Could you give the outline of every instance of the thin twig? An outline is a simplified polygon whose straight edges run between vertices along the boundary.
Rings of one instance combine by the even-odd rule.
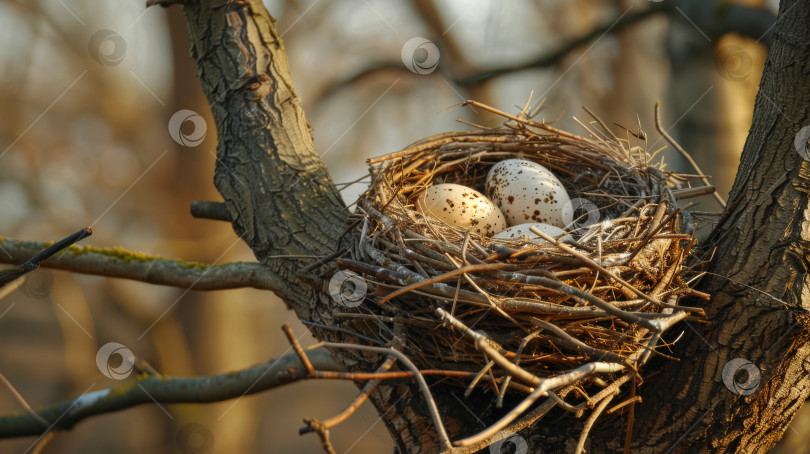
[[[537,234],[542,238],[554,244],[560,249],[573,255],[608,276],[634,293],[639,297],[659,306],[666,306],[666,304],[656,298],[646,294],[624,280],[585,255],[541,231],[532,225],[530,229],[533,233]]]
[[[656,127],[659,133],[684,157],[701,177],[701,179],[706,186],[712,186],[707,177],[705,177],[703,172],[698,165],[687,151],[669,135],[667,131],[662,127],[660,119],[660,101],[655,103],[655,117]],[[712,194],[725,209],[726,203],[724,198],[715,191]]]
[[[447,272],[443,274],[429,279],[425,279],[392,292],[387,295],[378,301],[378,304],[383,304],[401,295],[428,285],[445,281],[457,276],[462,276],[468,273],[480,272],[484,271],[510,269],[520,269],[525,266],[518,264],[493,263],[495,264],[479,264],[464,266],[458,268]]]
[[[51,424],[34,411],[23,397],[10,382],[5,376],[5,375],[0,372],[0,381],[10,392],[19,405],[24,409],[37,420],[47,429]]]
[[[16,269],[6,270],[0,274],[0,288],[25,274],[38,268],[42,262],[64,249],[89,236],[92,234],[92,229],[88,227],[80,230],[50,245],[44,244],[42,249],[16,267]],[[0,257],[5,258],[13,255],[5,239],[0,242],[2,245],[4,254]]]
[[[28,448],[30,449],[30,454],[41,454],[50,441],[56,437],[57,433],[56,431],[49,431],[40,437],[39,439],[32,448]]]
[[[628,413],[628,421],[627,428],[625,436],[624,454],[630,454],[631,449],[632,437],[635,415],[635,401],[630,402],[630,407]],[[634,376],[630,391],[632,396],[629,401],[636,397],[637,378]],[[639,397],[638,401],[641,402],[641,398]]]
[[[322,423],[327,429],[335,426],[341,423],[347,419],[367,400],[369,396],[379,384],[382,380],[370,380],[364,387],[359,394],[346,409],[337,415],[322,422]],[[377,372],[384,372],[389,370],[395,362],[395,358],[389,358],[378,368]]]
[[[575,454],[582,454],[584,451],[584,446],[588,435],[596,420],[616,395],[612,395],[607,397],[606,397],[592,413],[586,421],[579,439],[575,452]]]
[[[426,383],[419,370],[407,357],[397,350],[393,348],[387,348],[367,346],[345,343],[323,342],[320,345],[327,348],[342,349],[351,349],[392,355],[398,359],[403,365],[412,371],[417,382],[421,389],[424,396],[436,430],[443,448],[446,450],[451,448],[452,446],[443,424],[434,400]]]
[[[470,437],[454,442],[454,446],[470,446],[487,439],[500,431],[532,405],[537,399],[545,395],[547,391],[559,388],[576,382],[587,376],[598,373],[613,373],[622,370],[624,366],[612,363],[594,362],[576,368],[554,377],[543,379],[533,392],[503,417],[483,431]]]
[[[281,327],[284,332],[296,354],[304,366],[308,374],[314,376],[315,370],[313,366],[309,360],[303,349],[293,333],[289,323],[286,323]]]
[[[299,431],[299,434],[313,432],[317,433],[321,441],[321,446],[326,454],[337,454],[331,442],[329,428],[315,418],[304,418],[304,422],[308,425],[305,428],[306,432]]]

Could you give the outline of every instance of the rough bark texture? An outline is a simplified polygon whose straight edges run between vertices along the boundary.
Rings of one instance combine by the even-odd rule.
[[[711,327],[692,325],[677,352],[682,364],[664,364],[665,370],[643,386],[644,401],[638,421],[641,425],[636,444],[640,452],[663,452],[673,446],[672,452],[766,452],[778,442],[793,417],[810,393],[807,359],[809,354],[807,309],[810,304],[807,275],[810,232],[808,204],[810,162],[803,160],[794,147],[794,139],[799,130],[810,123],[810,62],[807,58],[807,45],[810,40],[810,6],[807,2],[783,0],[755,107],[753,124],[744,149],[734,186],[729,198],[731,211],[727,219],[713,231],[712,242],[718,248],[710,271],[724,277],[708,276],[701,288],[714,296],[708,308]],[[724,384],[722,375],[725,364],[733,358],[746,358],[761,370],[760,386],[754,394],[742,396],[731,392]]]
[[[679,344],[680,363],[662,363],[663,372],[648,380],[641,389],[644,401],[637,414],[634,452],[693,452],[766,452],[781,436],[794,413],[810,392],[804,360],[808,355],[804,317],[809,290],[806,280],[808,234],[808,165],[793,149],[793,139],[799,128],[810,123],[808,108],[810,69],[807,51],[810,4],[783,0],[780,15],[756,107],[754,122],[731,199],[740,199],[713,238],[719,248],[711,271],[733,279],[707,278],[702,287],[715,295],[708,310],[712,326],[692,325],[700,334],[687,329],[687,335]],[[185,12],[201,79],[215,119],[219,138],[215,184],[227,203],[235,231],[249,244],[258,259],[272,270],[276,291],[304,320],[331,325],[339,308],[320,288],[313,288],[298,274],[303,262],[297,259],[273,257],[283,255],[324,257],[335,251],[347,219],[345,208],[313,146],[300,101],[293,91],[283,46],[261,1],[208,0],[187,4]],[[422,397],[410,381],[382,385],[371,398],[402,452],[438,452],[438,444]],[[462,393],[437,384],[433,392],[452,438],[478,431],[498,416],[487,401],[472,399],[461,405],[453,396]],[[583,421],[553,414],[523,432],[533,453],[570,451]],[[758,392],[744,398],[728,391],[720,376],[726,361],[738,357],[748,358],[763,371]],[[588,452],[605,452],[620,449],[622,419],[610,418],[596,423]],[[380,358],[340,352],[337,357],[350,370],[374,368]],[[354,340],[339,332],[316,328],[315,335],[328,340]]]
[[[298,274],[302,267],[337,250],[337,243],[346,226],[347,213],[340,197],[315,149],[301,103],[293,88],[284,47],[261,0],[232,2],[223,0],[208,0],[187,4],[184,9],[199,77],[211,107],[219,137],[215,184],[227,204],[235,231],[251,248],[259,261],[267,265],[276,284],[274,290],[303,320],[335,326],[333,315],[342,308],[319,288],[312,288],[312,279],[305,279]],[[405,452],[434,451],[435,436],[423,399],[414,384],[401,382],[379,387],[371,399],[380,412],[395,441]],[[335,355],[349,370],[373,370],[380,362],[380,356],[341,351]],[[342,342],[356,342],[357,338],[335,331],[313,328],[313,332],[319,339]],[[439,399],[439,405],[449,404],[450,395]],[[311,256],[311,260],[278,256]]]
[[[217,159],[214,181],[229,210],[235,232],[250,246],[259,261],[269,266],[276,275],[277,291],[307,320],[314,319],[308,313],[318,299],[315,291],[302,289],[296,277],[303,255],[316,258],[328,255],[336,250],[337,240],[345,228],[347,214],[343,203],[314,147],[301,103],[293,89],[284,47],[261,2],[204,1],[192,3],[185,7],[186,20],[193,43],[191,51],[198,65],[198,74],[211,107],[218,134]],[[291,254],[300,258],[273,258]]]

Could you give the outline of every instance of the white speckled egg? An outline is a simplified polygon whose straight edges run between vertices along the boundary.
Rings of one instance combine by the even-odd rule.
[[[520,159],[509,159],[497,163],[489,171],[486,181],[486,189],[487,193],[501,210],[506,219],[508,225],[512,226],[530,222],[544,223],[559,227],[566,227],[562,214],[563,208],[570,200],[568,193],[554,174],[541,165],[531,161]]]
[[[500,209],[490,200],[478,191],[462,185],[454,184],[438,184],[428,188],[418,196],[416,205],[418,210],[424,214],[440,220],[448,224],[465,230],[469,229],[486,236],[490,236],[501,231],[506,228],[506,222]]]
[[[492,237],[494,239],[509,239],[531,241],[538,244],[548,241],[541,238],[535,233],[530,230],[530,227],[534,227],[546,234],[554,238],[558,238],[566,233],[565,230],[558,227],[543,223],[525,223],[509,227]]]

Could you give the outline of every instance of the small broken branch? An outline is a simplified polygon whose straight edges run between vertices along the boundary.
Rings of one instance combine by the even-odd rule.
[[[231,222],[232,218],[224,202],[218,202],[194,200],[191,204],[190,210],[193,217],[198,218]]]

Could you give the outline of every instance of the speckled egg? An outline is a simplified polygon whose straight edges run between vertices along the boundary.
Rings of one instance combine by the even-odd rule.
[[[554,174],[541,165],[531,161],[520,159],[509,159],[497,163],[489,171],[486,181],[486,191],[493,201],[501,210],[506,219],[508,225],[513,226],[525,223],[544,223],[559,227],[566,227],[562,214],[563,208],[570,200],[568,193]]]
[[[539,244],[547,241],[543,239],[537,234],[530,230],[530,227],[534,227],[546,234],[554,238],[557,238],[565,234],[565,230],[558,227],[543,223],[525,223],[509,227],[492,237],[494,239],[509,239],[529,241]]]
[[[505,229],[507,225],[500,209],[490,200],[478,191],[462,185],[445,183],[432,186],[423,191],[417,199],[417,209],[424,214],[465,230],[471,229],[475,232],[487,236],[491,236]]]

